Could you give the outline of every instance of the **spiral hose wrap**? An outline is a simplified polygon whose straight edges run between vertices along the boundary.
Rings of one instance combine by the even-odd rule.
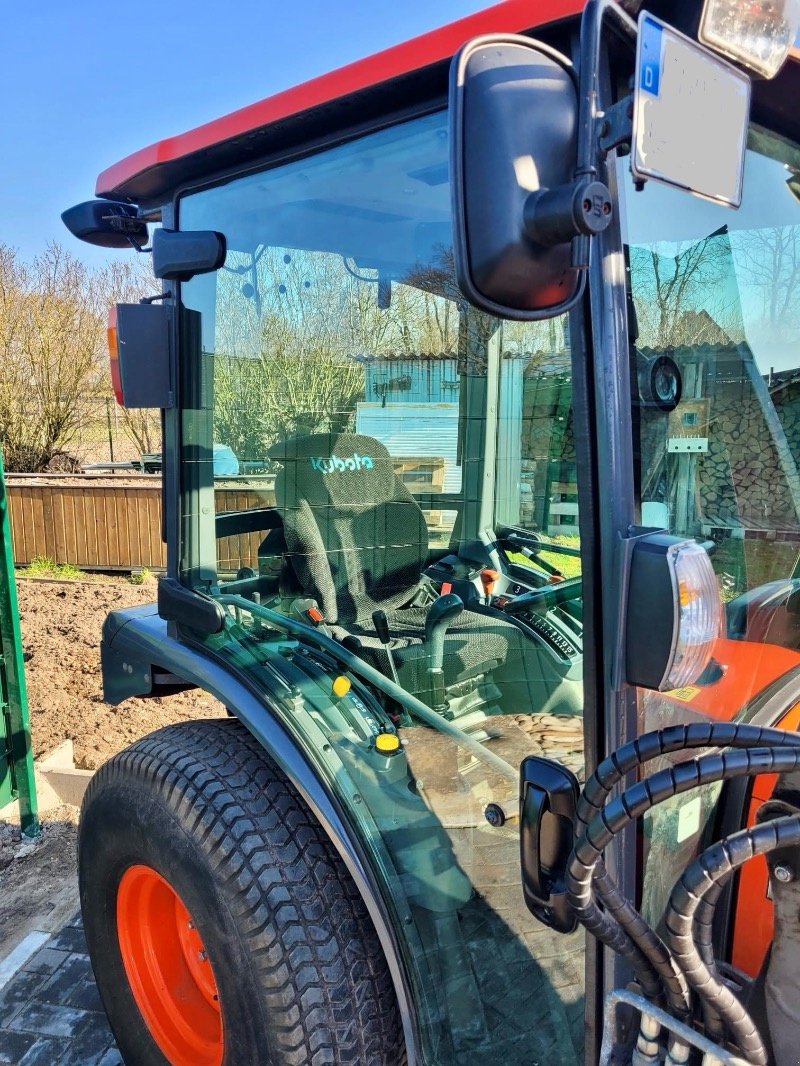
[[[755,726],[705,723],[675,726],[642,735],[601,762],[584,786],[577,808],[576,841],[568,863],[566,880],[567,902],[579,922],[598,939],[629,962],[645,996],[656,1004],[664,1004],[682,1022],[692,1021],[695,995],[702,1009],[706,1031],[717,1040],[726,1032],[738,1047],[757,1066],[767,1063],[765,1048],[754,1022],[723,980],[713,959],[712,930],[714,911],[725,882],[749,857],[794,842],[792,822],[800,835],[800,817],[780,819],[730,837],[704,852],[686,871],[673,890],[665,917],[668,939],[666,943],[622,895],[603,864],[603,852],[620,831],[663,801],[704,785],[768,773],[784,773],[800,767],[800,734]],[[701,756],[659,771],[623,790],[616,798],[610,799],[613,790],[633,771],[661,756],[676,752],[708,748],[731,749]]]

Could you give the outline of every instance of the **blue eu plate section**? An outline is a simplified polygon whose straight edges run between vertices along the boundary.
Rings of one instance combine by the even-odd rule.
[[[662,52],[662,26],[645,15],[643,19],[640,34],[640,61],[639,82],[641,90],[657,97],[659,93]]]

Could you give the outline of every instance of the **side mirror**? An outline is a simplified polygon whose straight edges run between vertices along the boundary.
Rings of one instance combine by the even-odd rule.
[[[93,245],[109,248],[128,248],[132,246],[143,249],[148,239],[147,225],[138,218],[136,208],[127,203],[104,200],[94,200],[79,204],[63,212],[61,217],[68,230],[77,238]]]
[[[545,45],[514,35],[492,35],[471,40],[452,60],[450,88],[451,164],[456,270],[460,287],[470,302],[496,316],[527,320],[547,318],[563,313],[581,296],[584,272],[572,266],[571,243],[573,236],[601,232],[611,219],[611,203],[607,188],[599,182],[575,178],[579,109],[577,80],[569,60]]]
[[[225,261],[226,253],[226,241],[222,234],[212,231],[175,231],[164,229],[158,229],[153,232],[152,247],[152,265],[154,274],[158,279],[177,281],[187,281],[196,275],[212,272],[220,268]]]

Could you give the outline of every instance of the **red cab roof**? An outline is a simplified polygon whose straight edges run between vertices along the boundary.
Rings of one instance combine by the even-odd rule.
[[[96,187],[97,195],[111,197],[122,195],[134,198],[152,186],[147,174],[214,146],[254,132],[281,120],[449,58],[468,39],[489,32],[518,32],[573,16],[582,10],[585,0],[505,0],[484,10],[290,89],[184,133],[155,143],[125,158],[100,174]]]

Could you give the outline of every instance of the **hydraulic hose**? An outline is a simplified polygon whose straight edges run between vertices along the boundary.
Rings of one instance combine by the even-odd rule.
[[[755,1024],[741,1002],[702,958],[694,943],[693,928],[702,907],[714,894],[718,897],[721,884],[739,867],[755,855],[760,855],[780,847],[800,845],[800,816],[792,815],[778,818],[735,834],[709,848],[688,867],[673,889],[665,914],[665,924],[671,949],[683,972],[689,985],[718,1015],[742,1053],[753,1066],[768,1066],[768,1054]]]
[[[644,764],[664,755],[679,751],[708,747],[721,748],[800,747],[800,734],[777,729],[746,725],[693,723],[689,725],[679,725],[647,733],[626,744],[600,763],[585,784],[579,801],[577,815],[579,822],[586,827],[604,805],[613,788],[631,772]]]
[[[579,801],[577,816],[579,825],[585,829],[602,808],[614,787],[636,768],[666,754],[683,750],[714,747],[726,748],[787,747],[800,748],[800,736],[785,731],[748,725],[694,723],[675,726],[645,734],[624,746],[600,763],[585,785]],[[603,908],[592,912],[584,923],[590,932],[629,961],[646,996],[657,1001],[661,998],[659,984],[663,984],[672,1003],[685,998],[685,986],[667,948],[661,939],[618,890],[609,876],[601,859],[596,867],[592,887]],[[711,1013],[707,1020],[710,1027],[715,1027]]]
[[[577,841],[568,864],[566,883],[568,903],[579,921],[591,930],[595,927],[604,929],[609,920],[593,898],[592,882],[603,852],[613,838],[630,822],[638,818],[660,802],[703,785],[743,776],[785,772],[800,767],[800,745],[783,750],[762,748],[709,755],[659,772],[629,788],[597,813]],[[690,1017],[691,1005],[685,978],[681,976],[664,982],[670,1010],[681,1019]],[[664,952],[669,950],[634,910],[637,921],[642,923]],[[607,945],[615,947],[614,938]]]
[[[713,885],[705,895],[697,909],[694,922],[694,940],[700,957],[716,981],[722,983],[723,979],[717,968],[713,947],[713,924],[716,907],[729,876],[726,875]],[[705,1030],[708,1036],[717,1040],[722,1039],[724,1032],[723,1022],[714,1005],[705,996],[701,996],[700,1000]]]

